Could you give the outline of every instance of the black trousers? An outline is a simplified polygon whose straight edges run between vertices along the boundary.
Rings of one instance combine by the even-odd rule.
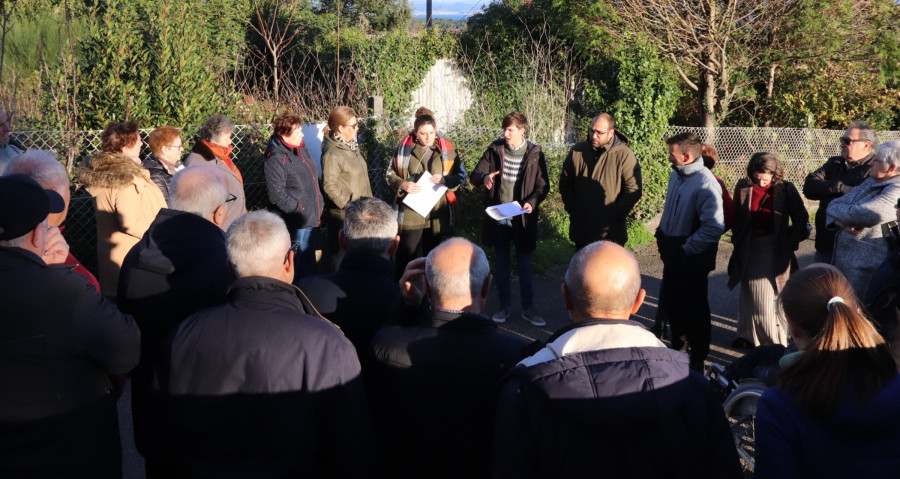
[[[685,336],[690,346],[690,362],[693,369],[702,371],[704,361],[709,354],[711,337],[711,316],[708,299],[708,272],[691,272],[675,271],[664,266],[663,277],[660,292],[659,303],[665,317],[669,322],[671,330],[673,347],[679,345],[681,336]]]

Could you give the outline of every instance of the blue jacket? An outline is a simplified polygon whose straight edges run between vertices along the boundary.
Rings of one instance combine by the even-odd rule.
[[[830,418],[822,421],[808,419],[798,408],[792,396],[777,387],[765,392],[758,404],[756,420],[756,478],[824,478],[828,477],[891,478],[900,477],[900,374],[873,399],[861,406],[848,399]]]
[[[319,226],[324,203],[319,186],[319,171],[305,146],[289,147],[277,136],[272,136],[269,141],[265,154],[264,171],[270,210],[280,215],[285,221],[289,230]]]
[[[660,253],[666,268],[678,270],[701,271],[714,271],[718,241],[724,230],[724,219],[721,187],[713,175],[699,159],[689,164],[681,166],[675,166],[669,180],[663,214],[656,234]]]
[[[495,433],[493,474],[495,478],[545,478],[616,477],[652,478],[656,477],[713,478],[740,477],[737,453],[720,404],[708,381],[689,369],[688,356],[667,348],[641,326],[631,321],[594,320],[568,326],[551,337],[546,348],[521,363],[511,371],[501,390]],[[615,343],[657,345],[588,350],[592,346],[607,347]]]

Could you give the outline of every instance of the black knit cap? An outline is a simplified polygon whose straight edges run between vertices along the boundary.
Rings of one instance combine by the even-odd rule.
[[[19,174],[14,174],[0,177],[0,241],[4,241],[18,238],[31,231],[51,213],[58,213],[63,211],[65,204],[61,196],[52,190],[42,188],[37,182],[28,176]]]

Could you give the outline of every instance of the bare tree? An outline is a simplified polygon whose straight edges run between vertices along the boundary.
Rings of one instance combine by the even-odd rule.
[[[10,28],[10,20],[12,15],[15,10],[18,0],[0,0],[0,22],[3,22],[0,26],[0,80],[2,80],[4,65],[6,38]]]
[[[610,4],[616,15],[598,16],[593,20],[615,38],[626,41],[629,34],[637,33],[645,37],[672,62],[681,78],[689,88],[697,92],[704,106],[706,127],[713,127],[727,116],[736,103],[747,99],[744,95],[754,81],[751,73],[771,51],[773,44],[772,39],[780,34],[783,25],[793,13],[799,2],[787,0],[752,1],[742,0],[612,0]]]
[[[302,29],[296,28],[293,23],[297,8],[296,2],[288,0],[272,0],[265,3],[269,8],[261,8],[259,0],[253,0],[256,16],[256,22],[250,22],[251,27],[261,38],[265,46],[265,53],[258,50],[251,50],[251,54],[260,59],[271,61],[272,83],[273,94],[276,104],[280,99],[280,90],[282,73],[280,69],[283,58],[295,47],[294,40]],[[262,10],[268,10],[265,17]],[[281,20],[281,16],[286,16],[286,20]]]

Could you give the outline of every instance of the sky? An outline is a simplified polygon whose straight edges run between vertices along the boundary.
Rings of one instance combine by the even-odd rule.
[[[434,17],[438,17],[460,19],[478,13],[482,7],[490,3],[490,0],[432,0],[432,13]],[[426,0],[413,0],[413,16],[424,18],[426,11]]]

